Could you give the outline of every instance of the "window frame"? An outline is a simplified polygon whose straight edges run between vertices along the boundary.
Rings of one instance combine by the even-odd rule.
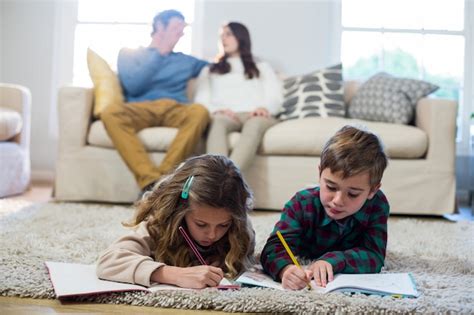
[[[458,106],[458,118],[460,121],[462,129],[460,133],[460,137],[457,141],[457,146],[456,151],[457,155],[468,155],[473,153],[474,121],[470,117],[474,110],[473,106],[474,92],[474,83],[472,74],[474,61],[474,57],[470,58],[474,53],[473,43],[474,37],[474,23],[470,22],[474,17],[474,3],[468,0],[464,0],[464,26],[462,30],[422,29],[408,29],[375,27],[358,27],[344,26],[341,18],[341,56],[342,54],[342,40],[344,32],[383,33],[411,34],[430,35],[449,35],[462,36],[464,39],[464,69],[463,78],[460,83],[459,90],[460,96]],[[422,80],[426,73],[426,67],[422,63],[421,76]],[[378,70],[383,71],[384,50],[381,54],[382,61]],[[341,2],[341,9],[343,4]]]
[[[75,70],[77,66],[76,62],[77,46],[78,45],[76,36],[77,34],[78,26],[94,25],[101,26],[109,26],[114,27],[121,26],[125,28],[128,27],[132,28],[137,26],[140,27],[147,28],[147,32],[146,35],[150,34],[152,19],[143,22],[131,21],[110,20],[108,19],[104,20],[96,19],[98,20],[91,19],[81,20],[79,16],[79,8],[81,4],[81,0],[75,0],[74,34],[74,37],[72,41],[72,48],[73,52],[72,61],[72,70],[71,80],[73,85],[83,85],[86,83],[91,84],[91,81],[84,82],[81,78],[85,77],[83,73],[87,72],[88,77],[87,63],[85,61],[85,53],[83,50],[81,54],[84,55],[83,61],[86,67],[81,66],[81,72],[82,76],[77,74]],[[187,54],[191,54],[193,49],[193,24],[194,16],[190,19],[185,16],[188,30],[186,35],[186,37],[181,38],[177,45],[180,46],[187,46],[188,49],[180,50],[176,51],[181,51]],[[116,64],[116,60],[108,60],[107,56],[102,56],[101,51],[95,51],[100,55],[114,68]],[[197,4],[195,0],[189,0],[187,1],[193,5],[193,15]],[[156,13],[162,10],[169,9],[169,7],[165,6],[161,8],[157,5]],[[186,39],[189,41],[183,45],[182,41]]]

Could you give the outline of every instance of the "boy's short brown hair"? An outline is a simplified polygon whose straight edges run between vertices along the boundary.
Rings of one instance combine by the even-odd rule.
[[[334,173],[341,171],[344,179],[367,171],[369,174],[370,187],[374,187],[380,183],[385,169],[388,163],[388,159],[384,151],[383,146],[379,138],[374,134],[356,127],[346,125],[334,134],[325,145],[321,155],[320,170],[320,174],[324,169],[328,168]]]

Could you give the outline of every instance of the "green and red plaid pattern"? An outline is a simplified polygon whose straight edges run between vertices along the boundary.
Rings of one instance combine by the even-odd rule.
[[[276,235],[276,229],[280,231],[294,254],[304,259],[319,260],[325,260],[333,266],[334,273],[379,273],[384,263],[387,240],[387,222],[389,214],[389,204],[383,192],[379,190],[371,200],[367,200],[359,211],[346,219],[342,232],[338,223],[327,215],[321,203],[319,187],[299,191],[284,207],[281,217],[267,241],[260,258],[264,270],[276,280],[280,280],[279,273],[284,267],[293,263]]]

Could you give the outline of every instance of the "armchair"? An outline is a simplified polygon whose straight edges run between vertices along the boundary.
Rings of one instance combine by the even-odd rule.
[[[30,91],[25,87],[19,85],[0,83],[0,130],[2,135],[0,141],[0,198],[15,194],[19,194],[26,190],[29,184],[31,175],[30,162],[30,136],[31,98]]]

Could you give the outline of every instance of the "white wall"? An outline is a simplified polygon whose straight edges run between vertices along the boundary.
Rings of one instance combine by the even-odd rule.
[[[31,144],[32,166],[33,172],[40,177],[51,177],[54,168],[56,153],[56,140],[50,131],[50,127],[52,123],[50,115],[53,104],[53,91],[52,87],[53,69],[53,60],[55,1],[49,0],[32,1],[24,0],[1,0],[2,8],[0,12],[1,28],[0,79],[4,82],[24,85],[30,89],[32,96],[32,113]]]
[[[198,0],[196,4],[196,21],[193,44],[194,54],[211,60],[217,53],[218,31],[224,22],[235,21],[245,24],[249,29],[252,41],[252,49],[255,55],[270,62],[277,70],[285,75],[289,75],[306,73],[319,68],[334,64],[340,61],[340,2],[332,0],[308,0],[304,1],[278,0],[267,1],[263,0],[256,1],[246,0],[208,0],[204,1]]]
[[[0,82],[3,82],[3,78],[4,76],[3,72],[4,66],[3,67],[4,61],[3,53],[4,47],[4,40],[3,40],[5,37],[4,33],[5,25],[5,19],[3,18],[4,14],[4,2],[0,1]]]

